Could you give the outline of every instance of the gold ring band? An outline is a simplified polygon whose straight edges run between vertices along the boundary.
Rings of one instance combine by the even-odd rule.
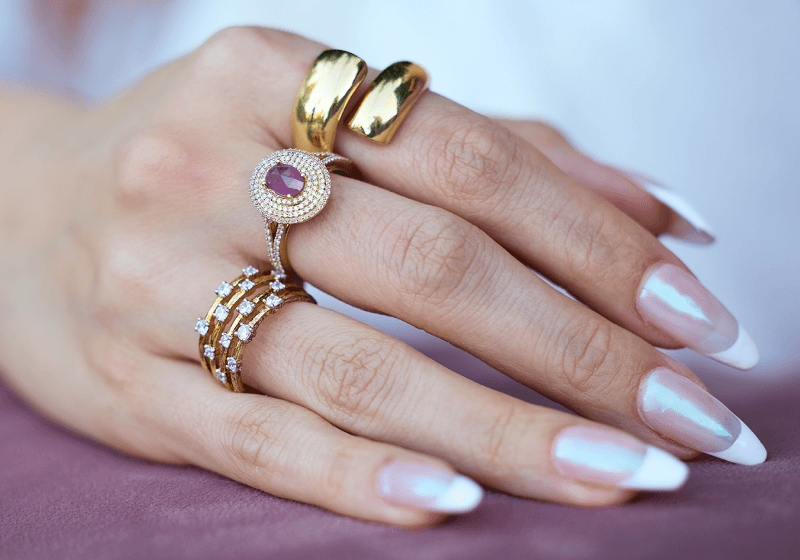
[[[242,274],[232,282],[223,282],[215,291],[217,297],[204,318],[198,318],[195,329],[199,334],[199,348],[202,364],[207,371],[225,386],[235,392],[244,392],[244,387],[241,378],[243,366],[242,358],[245,346],[255,335],[257,328],[265,318],[289,303],[300,301],[315,303],[314,299],[299,286],[284,281],[285,279],[274,273],[262,272],[251,266],[242,269]]]

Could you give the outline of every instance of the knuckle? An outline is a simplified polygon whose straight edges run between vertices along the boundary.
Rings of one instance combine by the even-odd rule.
[[[323,475],[321,492],[323,493],[325,503],[341,503],[348,499],[347,492],[348,486],[345,482],[352,478],[353,467],[359,460],[363,459],[354,448],[340,445],[335,448],[327,459],[325,471]]]
[[[391,407],[391,401],[397,401],[407,384],[408,366],[406,353],[400,343],[383,336],[372,335],[353,337],[343,334],[335,339],[328,336],[324,344],[316,344],[316,349],[309,352],[303,370],[315,378],[310,386],[315,388],[318,398],[333,412],[341,414],[354,425],[360,422],[369,422],[379,414],[386,414]]]
[[[485,423],[485,428],[475,431],[475,438],[473,444],[475,449],[474,454],[489,471],[501,476],[510,473],[515,467],[518,446],[514,444],[515,440],[515,421],[518,413],[515,405],[505,404],[499,412],[493,412],[491,417]]]
[[[257,469],[268,485],[269,479],[286,470],[291,460],[289,447],[284,434],[297,421],[287,403],[276,402],[267,407],[255,403],[243,406],[230,414],[223,426],[221,437],[223,448],[227,453],[227,459],[232,467],[238,471]]]
[[[618,276],[621,263],[630,262],[636,253],[630,241],[608,218],[605,207],[588,213],[570,212],[568,217],[562,215],[562,219],[566,220],[563,229],[567,260],[574,277],[588,277],[598,284]]]
[[[189,150],[173,136],[163,131],[148,131],[134,136],[119,146],[115,158],[115,191],[117,204],[127,209],[138,208],[163,202],[165,197],[176,190],[186,191],[186,185],[195,183],[190,179],[195,175],[191,168]]]
[[[460,122],[450,127],[452,123],[446,122],[442,128],[451,131],[446,134],[434,135],[429,142],[423,144],[424,154],[416,160],[423,161],[429,177],[433,179],[435,187],[442,195],[475,203],[488,201],[504,191],[520,172],[520,161],[518,155],[518,142],[509,130],[493,123],[489,119],[475,118],[466,123]]]
[[[605,320],[589,319],[579,319],[568,323],[558,339],[558,351],[561,358],[560,364],[564,379],[570,389],[593,398],[597,397],[601,399],[613,392],[617,382],[617,377],[622,372],[625,361],[624,353],[617,346],[613,332],[614,326]]]
[[[216,32],[199,48],[197,53],[195,71],[200,74],[227,75],[230,69],[240,66],[243,61],[249,60],[252,56],[261,54],[269,42],[268,38],[269,30],[257,27],[241,26],[225,28]]]
[[[390,283],[399,284],[399,293],[431,302],[448,300],[456,293],[464,290],[468,281],[481,279],[472,272],[481,269],[479,261],[486,253],[484,236],[471,224],[444,210],[432,209],[408,218],[407,215],[399,215],[386,231],[387,256],[383,261],[387,263]]]

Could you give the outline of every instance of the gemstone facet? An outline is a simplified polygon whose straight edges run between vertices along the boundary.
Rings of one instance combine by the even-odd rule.
[[[305,185],[305,179],[297,169],[289,165],[280,163],[274,166],[266,173],[264,181],[267,187],[277,194],[283,196],[296,196],[301,192]]]
[[[273,308],[279,305],[283,300],[278,296],[274,294],[270,294],[265,300],[266,305],[272,308]]]
[[[221,333],[219,341],[220,345],[227,349],[230,345],[232,338],[228,333]]]
[[[244,316],[249,315],[253,310],[255,306],[252,302],[248,300],[243,300],[237,308],[237,311]]]
[[[216,308],[213,313],[213,316],[219,321],[224,321],[227,317],[229,312],[229,308],[225,306],[220,304]]]
[[[249,324],[244,323],[239,326],[236,332],[237,337],[244,342],[248,341],[252,335],[252,329]]]
[[[216,289],[215,292],[219,297],[226,297],[230,294],[233,289],[233,286],[227,282],[222,282],[219,288]]]
[[[204,319],[198,318],[197,322],[195,326],[195,330],[202,336],[205,336],[208,331],[209,327],[209,323]]]
[[[239,282],[238,287],[246,292],[247,291],[248,291],[254,287],[255,283],[248,278],[247,278],[240,283]]]

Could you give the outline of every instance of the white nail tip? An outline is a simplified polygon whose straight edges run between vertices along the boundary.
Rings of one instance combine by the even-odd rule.
[[[458,475],[443,493],[436,498],[433,504],[433,509],[443,512],[452,513],[464,513],[472,510],[481,502],[483,495],[483,491],[480,485],[465,476]]]
[[[707,244],[713,242],[716,237],[711,228],[704,218],[680,195],[673,191],[652,183],[649,183],[643,186],[649,193],[676,213],[681,218],[685,221],[689,228],[683,227],[678,227],[676,231],[672,231],[668,232],[680,238],[698,243]]]
[[[710,358],[734,367],[745,370],[751,368],[756,365],[759,360],[759,355],[758,350],[753,340],[740,324],[737,338],[733,345],[726,350],[709,355]]]
[[[682,462],[668,453],[653,446],[648,446],[643,462],[637,472],[619,484],[620,487],[642,490],[674,490],[682,486],[688,477],[688,467]]]
[[[762,463],[766,460],[767,452],[764,446],[747,425],[740,421],[741,425],[741,432],[733,445],[726,450],[716,453],[710,453],[710,455],[738,464],[749,465],[754,465]]]

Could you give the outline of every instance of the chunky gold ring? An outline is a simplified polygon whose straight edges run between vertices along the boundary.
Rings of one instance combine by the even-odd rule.
[[[244,392],[244,387],[241,378],[243,366],[242,358],[245,346],[255,337],[256,330],[263,320],[288,303],[299,301],[315,303],[314,299],[299,286],[288,282],[279,275],[260,271],[254,267],[248,266],[242,270],[242,274],[232,282],[223,282],[215,291],[217,297],[204,318],[198,318],[195,327],[200,336],[199,345],[201,361],[205,369],[221,383],[235,392]]]
[[[421,66],[409,61],[401,61],[392,64],[381,72],[369,87],[346,124],[349,129],[366,138],[380,144],[389,143],[402,122],[429,86],[429,76]]]

